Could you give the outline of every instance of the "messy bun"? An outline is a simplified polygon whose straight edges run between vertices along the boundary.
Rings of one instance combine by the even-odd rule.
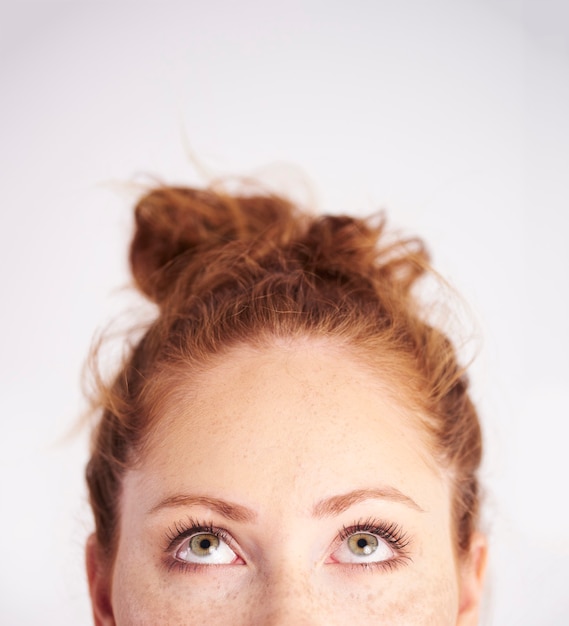
[[[430,438],[435,455],[452,477],[455,485],[453,509],[457,551],[466,551],[477,522],[479,494],[476,474],[481,458],[481,436],[478,418],[468,395],[468,385],[449,339],[426,321],[413,287],[429,270],[429,257],[421,240],[396,237],[387,231],[384,217],[365,219],[346,216],[311,216],[286,199],[270,194],[234,195],[209,189],[202,190],[177,187],[161,187],[147,193],[135,207],[135,232],[129,254],[134,281],[142,293],[160,306],[160,313],[137,345],[111,385],[102,387],[97,401],[101,416],[92,438],[92,452],[87,475],[99,546],[112,559],[115,543],[121,476],[136,460],[160,415],[160,409],[180,374],[202,366],[215,355],[243,343],[268,345],[276,337],[327,336],[351,346],[383,375],[405,380],[408,398],[426,417],[423,425]]]
[[[245,246],[257,247],[263,245],[263,241],[282,246],[292,238],[298,227],[293,205],[280,197],[256,195],[246,196],[233,196],[212,191],[177,187],[160,187],[146,194],[138,203],[135,209],[135,233],[130,250],[130,260],[132,273],[138,287],[148,298],[157,303],[162,302],[176,283],[180,275],[203,268],[203,257],[210,252],[238,242],[240,247]]]

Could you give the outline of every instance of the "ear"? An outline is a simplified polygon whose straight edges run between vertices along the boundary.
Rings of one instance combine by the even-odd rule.
[[[473,536],[468,554],[460,566],[460,584],[459,613],[457,622],[457,626],[477,626],[479,623],[479,616],[483,593],[484,583],[487,561],[488,546],[486,537],[481,533],[477,532]]]
[[[110,595],[110,576],[109,569],[103,562],[100,549],[95,536],[93,533],[87,540],[86,549],[86,567],[94,621],[95,626],[115,626],[115,622],[112,609]]]

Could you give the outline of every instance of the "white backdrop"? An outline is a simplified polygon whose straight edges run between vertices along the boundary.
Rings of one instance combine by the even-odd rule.
[[[474,393],[484,420],[488,450],[483,475],[487,488],[487,514],[492,550],[486,623],[501,626],[561,626],[568,623],[569,517],[567,513],[568,328],[569,90],[569,21],[562,2],[509,0],[352,1],[318,0],[150,3],[3,2],[0,8],[1,347],[0,352],[1,419],[0,618],[1,624],[90,624],[83,564],[83,542],[91,527],[82,476],[86,453],[86,434],[64,439],[83,406],[79,388],[80,370],[93,333],[117,311],[127,279],[126,256],[132,197],[124,188],[141,173],[180,183],[198,182],[186,144],[216,173],[256,174],[263,166],[284,162],[298,166],[310,180],[319,209],[363,213],[386,207],[393,223],[426,238],[433,250],[435,264],[471,305],[484,340],[473,371]]]

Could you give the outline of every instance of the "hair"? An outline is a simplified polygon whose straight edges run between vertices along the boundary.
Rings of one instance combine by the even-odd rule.
[[[91,454],[86,473],[99,550],[112,561],[117,542],[122,475],[139,461],[151,437],[164,397],[180,386],[184,377],[238,345],[269,345],[274,338],[325,337],[351,347],[381,374],[395,380],[404,396],[421,408],[426,418],[421,422],[432,443],[433,456],[451,478],[454,541],[458,555],[465,555],[478,522],[480,496],[477,475],[483,449],[479,420],[468,393],[468,382],[449,337],[426,321],[425,309],[414,288],[420,279],[431,272],[428,254],[421,240],[393,236],[385,230],[385,217],[312,216],[282,197],[263,192],[232,194],[217,190],[161,186],[146,193],[135,206],[135,231],[130,248],[130,265],[137,288],[158,306],[158,315],[129,354],[110,384],[100,383],[94,405],[99,418],[92,435]]]

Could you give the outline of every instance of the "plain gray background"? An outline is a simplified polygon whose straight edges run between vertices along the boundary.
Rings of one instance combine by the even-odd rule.
[[[141,173],[179,184],[200,182],[189,155],[195,154],[208,171],[218,174],[264,175],[291,188],[304,176],[310,180],[310,197],[319,210],[363,214],[385,207],[394,225],[425,237],[433,251],[435,266],[470,303],[479,355],[472,369],[474,393],[483,417],[488,448],[483,478],[487,486],[487,516],[492,548],[486,623],[501,626],[562,626],[569,618],[566,572],[569,566],[569,528],[567,511],[568,329],[569,33],[567,4],[544,1],[349,1],[190,1],[181,3],[103,2],[3,2],[0,7],[1,348],[0,353],[1,424],[0,619],[1,624],[90,624],[90,615],[83,566],[83,544],[92,526],[81,475],[86,457],[86,433],[64,438],[84,406],[79,389],[80,371],[93,334],[131,300],[122,288],[128,283],[125,258],[130,229],[130,209]]]

